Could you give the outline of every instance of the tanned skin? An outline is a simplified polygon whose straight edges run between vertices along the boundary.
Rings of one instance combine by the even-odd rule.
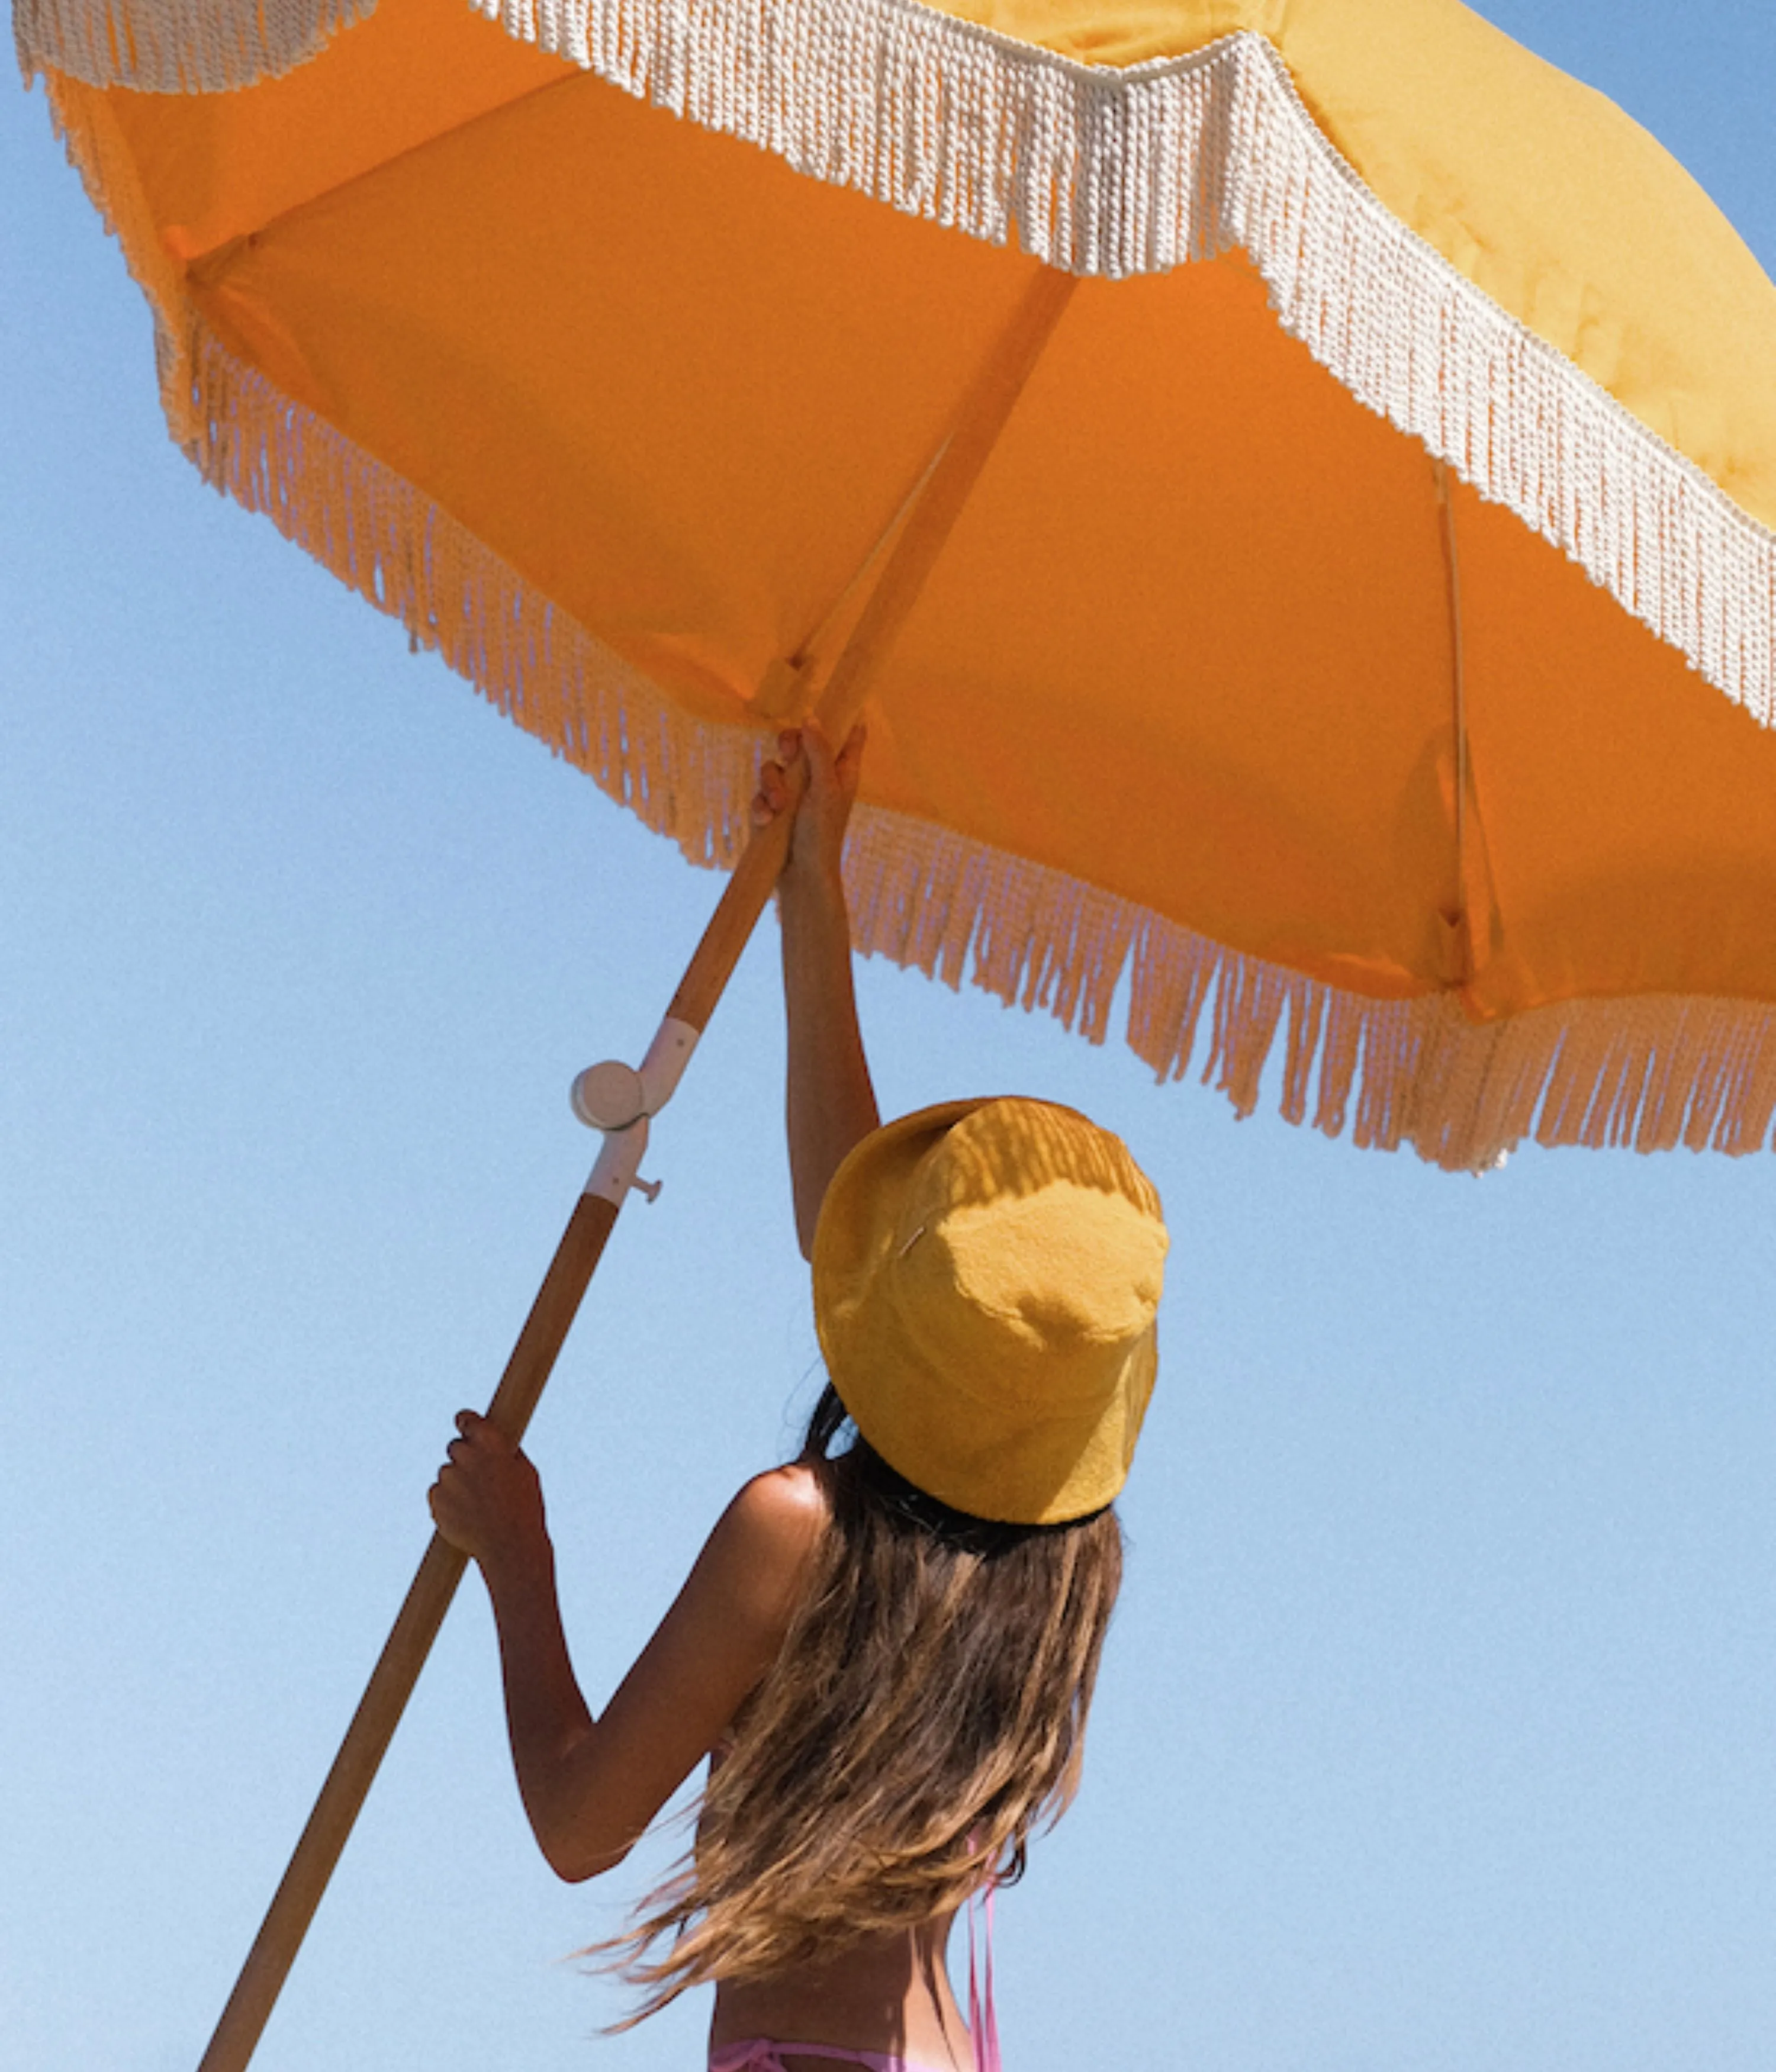
[[[465,1409],[429,1501],[439,1532],[479,1564],[495,1612],[512,1758],[522,1802],[545,1860],[563,1880],[582,1881],[618,1865],[690,1772],[715,1749],[782,1647],[827,1519],[825,1501],[812,1470],[797,1462],[752,1478],[720,1518],[671,1608],[602,1713],[594,1716],[574,1674],[561,1622],[541,1483],[532,1464],[475,1412]],[[808,780],[779,890],[787,1027],[786,1115],[798,1240],[808,1256],[825,1188],[850,1149],[878,1125],[878,1111],[858,1025],[840,859],[864,742],[860,728],[837,755],[816,726],[780,737],[778,760],[765,763],[752,816],[762,826],[787,808],[789,770],[805,758]],[[967,2072],[974,2058],[943,1969],[948,1918],[853,1949],[832,1964],[742,1987],[718,1985],[711,2037],[717,2043],[761,2035],[899,2054],[932,2072]],[[786,2058],[791,2072],[820,2072],[833,2063],[813,2051]]]

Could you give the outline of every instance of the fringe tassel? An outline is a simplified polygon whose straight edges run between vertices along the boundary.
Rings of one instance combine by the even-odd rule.
[[[826,10],[827,42],[804,49],[810,0],[711,0],[695,47],[672,0],[598,0],[603,60],[658,99],[790,155],[812,152],[835,177],[979,235],[1012,235],[1078,272],[1149,271],[1238,242],[1265,270],[1283,319],[1353,391],[1563,546],[1636,611],[1770,722],[1776,539],[1386,216],[1312,125],[1268,44],[1243,34],[1178,64],[1121,76],[1090,72],[895,0],[848,0]],[[1239,953],[1079,882],[899,815],[861,809],[845,859],[858,946],[960,985],[964,979],[1101,1042],[1126,978],[1130,1046],[1164,1079],[1190,1071],[1207,1018],[1203,1074],[1249,1113],[1279,1043],[1284,1115],[1457,1170],[1483,1170],[1521,1141],[1753,1152],[1769,1143],[1776,1110],[1776,1007],[1716,999],[1576,1001],[1478,1027],[1446,997],[1375,1001]],[[743,841],[759,746],[753,730],[696,723],[425,497],[230,355],[183,304],[100,96],[51,79],[51,104],[75,161],[154,307],[168,421],[208,480],[279,528],[699,863],[731,864]],[[549,35],[592,34],[593,6],[551,0]],[[27,0],[21,18],[39,24],[76,0]],[[849,90],[822,101],[825,69]]]
[[[684,716],[668,699],[410,484],[277,389],[199,327],[189,348],[192,387],[187,405],[197,427],[187,453],[208,483],[249,510],[259,512],[368,602],[401,622],[416,647],[432,648],[507,715],[592,777],[600,787],[700,864],[731,866],[744,844],[758,760],[758,735],[749,726],[710,727]]]
[[[1156,272],[1239,246],[1264,278],[1280,322],[1350,393],[1549,542],[1762,725],[1776,724],[1776,535],[1388,213],[1315,125],[1272,45],[1243,31],[1183,57],[1120,70],[1083,65],[902,0],[472,0],[488,18],[703,126],[754,142],[808,174],[995,243],[1013,240],[1056,268],[1112,278]],[[300,62],[372,8],[375,0],[18,0],[14,27],[27,76],[49,65],[84,80],[177,90],[240,84]]]
[[[318,56],[334,35],[371,14],[377,0],[14,0],[14,28],[19,66],[27,85],[40,72],[57,72],[94,86],[175,93],[224,91],[246,87],[289,72]]]
[[[1082,64],[903,0],[471,0],[487,18],[683,117],[772,151],[802,172],[996,244],[1013,241],[1057,269],[1111,278],[1153,273],[1240,247],[1264,279],[1280,322],[1344,387],[1491,500],[1504,504],[1763,725],[1776,724],[1776,536],[1585,373],[1497,305],[1384,208],[1315,124],[1275,48],[1258,33],[1240,31],[1186,56],[1119,70]]]
[[[854,944],[865,954],[881,953],[959,989],[964,976],[1010,1005],[1044,1009],[1095,1044],[1104,1041],[1120,975],[1143,916],[1141,911],[1067,876],[972,843],[939,827],[863,807],[856,816],[847,845],[845,870]]]
[[[994,243],[1016,241],[1050,265],[1080,274],[1123,278],[1242,248],[1265,281],[1281,323],[1350,393],[1544,538],[1764,726],[1776,723],[1776,535],[1390,214],[1315,125],[1274,47],[1256,32],[1239,31],[1188,56],[1120,70],[1083,65],[906,0],[471,0],[483,15],[683,117],[772,151],[800,171]],[[90,83],[186,91],[245,85],[301,63],[372,9],[376,0],[16,0],[14,29],[27,78],[49,67]]]
[[[154,316],[162,405],[171,431],[208,483],[259,513],[362,597],[402,623],[415,646],[433,648],[494,703],[701,864],[731,868],[745,843],[758,757],[758,738],[749,726],[709,726],[684,716],[651,684],[566,615],[525,586],[509,566],[413,487],[233,356],[191,311],[162,247],[103,94],[52,76],[46,82],[52,119],[93,205],[119,243]]]
[[[1488,1026],[1469,1024],[1450,997],[1374,1001],[1230,949],[1081,882],[906,816],[865,806],[857,812],[845,862],[856,945],[959,987],[966,980],[1011,1005],[1045,1010],[1093,1042],[1104,1042],[1125,979],[1129,1046],[1163,1079],[1190,1071],[1207,1020],[1202,1079],[1215,1081],[1242,1115],[1257,1106],[1272,1053],[1281,1046],[1281,1112],[1336,1137],[1351,1117],[1358,1144],[1392,1149],[1407,1144],[1450,1170],[1484,1170],[1520,1141],[1753,1152],[1769,1142],[1776,1112],[1776,1008],[1728,1001],[1655,998],[1568,1002]],[[763,736],[750,726],[713,727],[693,721],[409,484],[278,391],[199,326],[187,346],[189,454],[208,481],[283,532],[553,747],[699,864],[730,865],[743,845]]]
[[[1528,1137],[1543,1144],[1753,1153],[1770,1143],[1776,1112],[1776,1007],[1725,1000],[1656,997],[1564,1002],[1489,1026],[1470,1023],[1449,995],[1386,1001],[1348,993],[1234,951],[1055,873],[968,845],[944,828],[879,809],[862,808],[845,861],[856,947],[959,985],[965,976],[1009,1004],[1047,1006],[1069,1028],[1103,1041],[1112,999],[1128,980],[1129,1046],[1162,1078],[1182,1078],[1191,1067],[1207,1013],[1203,1082],[1215,1081],[1243,1116],[1257,1106],[1267,1067],[1281,1044],[1280,1107],[1285,1119],[1340,1136],[1355,1096],[1357,1143],[1390,1150],[1406,1145],[1448,1170],[1486,1171]],[[1071,968],[1060,971],[1056,939],[1064,940]]]

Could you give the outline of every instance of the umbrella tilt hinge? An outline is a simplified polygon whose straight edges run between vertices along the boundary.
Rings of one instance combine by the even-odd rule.
[[[662,1183],[641,1178],[639,1170],[647,1145],[649,1121],[668,1101],[697,1043],[701,1031],[690,1024],[669,1016],[662,1022],[639,1069],[610,1059],[583,1070],[574,1080],[570,1096],[574,1112],[582,1123],[599,1131],[604,1140],[585,1191],[621,1204],[631,1188],[643,1193],[651,1202],[658,1198]]]

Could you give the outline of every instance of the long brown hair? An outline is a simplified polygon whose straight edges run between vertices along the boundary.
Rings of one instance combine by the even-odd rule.
[[[714,1767],[701,1803],[696,1845],[674,1876],[644,1898],[627,1934],[594,1951],[643,1992],[639,2021],[693,1985],[716,1980],[754,1980],[837,1955],[851,1944],[947,1913],[984,1883],[1020,1877],[1031,1832],[1058,1818],[1077,1790],[1084,1725],[1121,1568],[1121,1529],[1111,1510],[1065,1526],[991,1524],[952,1511],[903,1481],[852,1430],[835,1392],[826,1388],[811,1420],[803,1458],[821,1475],[831,1511],[803,1601],[777,1661],[742,1710],[727,1758]]]

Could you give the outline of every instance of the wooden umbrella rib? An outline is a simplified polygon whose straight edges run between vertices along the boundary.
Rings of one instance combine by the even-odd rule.
[[[1431,466],[1439,508],[1446,584],[1451,662],[1452,730],[1453,746],[1453,894],[1451,906],[1440,915],[1445,984],[1457,988],[1471,981],[1474,966],[1474,920],[1469,892],[1468,823],[1470,777],[1470,749],[1466,718],[1466,660],[1460,558],[1449,471],[1446,463],[1433,455]]]
[[[816,710],[828,739],[841,742],[861,713],[872,673],[904,624],[1076,287],[1074,277],[1043,267],[1026,292],[998,344],[976,375],[924,480],[924,486],[845,644],[816,697]],[[670,1016],[701,1030],[705,1025],[778,878],[787,852],[792,813],[785,813],[754,836],[730,879],[668,1011]],[[799,804],[806,766],[791,771],[792,801]]]

